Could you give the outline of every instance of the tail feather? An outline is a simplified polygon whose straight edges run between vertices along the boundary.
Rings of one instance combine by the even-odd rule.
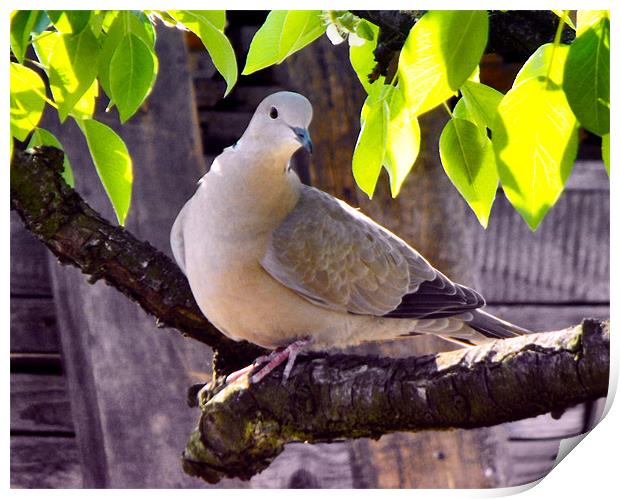
[[[480,309],[476,309],[456,316],[446,318],[418,320],[414,330],[406,334],[400,335],[400,337],[407,337],[419,335],[430,334],[461,346],[471,346],[480,345],[496,339],[508,338],[531,333],[530,331],[498,318]]]
[[[484,335],[490,338],[507,338],[532,333],[528,330],[498,318],[484,311],[477,309],[471,313],[473,317],[466,323],[472,328]]]

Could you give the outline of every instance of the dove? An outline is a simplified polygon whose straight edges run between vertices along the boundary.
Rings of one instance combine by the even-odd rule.
[[[195,193],[182,208],[171,229],[171,245],[174,257],[187,278],[198,306],[210,322],[230,339],[247,341],[274,351],[229,377],[229,382],[262,366],[250,379],[256,383],[286,360],[283,379],[288,378],[299,351],[333,350],[360,344],[420,334],[431,334],[466,346],[530,332],[480,310],[486,303],[479,293],[464,285],[453,282],[402,239],[346,203],[320,190],[303,184],[290,165],[291,155],[302,146],[312,152],[312,143],[308,130],[313,114],[311,103],[302,95],[291,92],[277,92],[265,98],[259,105],[241,138],[215,158],[208,173],[200,179]]]

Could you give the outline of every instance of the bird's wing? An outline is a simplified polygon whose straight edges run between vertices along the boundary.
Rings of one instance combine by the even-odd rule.
[[[482,297],[471,289],[454,283],[434,268],[418,253],[398,237],[348,205],[319,190],[304,185],[297,205],[273,233],[266,253],[261,263],[267,272],[281,283],[313,303],[328,308],[356,314],[409,318],[436,318],[449,316],[480,307],[484,304]]]

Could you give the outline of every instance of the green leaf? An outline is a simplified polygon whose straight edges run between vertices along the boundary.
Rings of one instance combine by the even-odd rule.
[[[376,40],[378,28],[373,24],[366,20],[361,19],[355,28],[355,33],[358,37],[368,41]]]
[[[39,61],[48,73],[49,62],[54,46],[60,37],[60,33],[53,31],[46,31],[34,38],[33,45],[35,52]]]
[[[279,64],[292,54],[314,41],[324,33],[326,28],[321,19],[321,11],[294,11],[272,10],[265,21],[252,40],[245,65],[242,74],[247,75],[274,64]]]
[[[154,19],[157,18],[163,22],[165,26],[170,27],[177,27],[177,22],[167,11],[159,10],[147,10],[143,12],[145,12],[149,17]]]
[[[156,47],[155,46],[156,40],[156,34],[155,29],[152,23],[148,17],[143,11],[139,11],[136,15],[137,18],[144,28],[144,31],[148,37],[149,41],[148,45],[152,48]]]
[[[111,27],[112,24],[119,14],[125,11],[119,11],[113,10],[111,11],[102,11],[103,17],[101,22],[102,26],[101,25],[102,31],[107,33]]]
[[[457,118],[471,122],[477,126],[482,129],[486,127],[486,125],[479,116],[475,116],[467,105],[464,97],[461,97],[457,102],[452,112],[452,117]]]
[[[43,32],[51,25],[51,21],[45,11],[39,11],[39,15],[32,29],[31,34],[33,35],[37,35]]]
[[[96,37],[90,30],[83,30],[79,35],[61,34],[53,47],[49,61],[48,74],[51,88],[54,99],[58,106],[60,121],[63,122],[83,95],[91,86],[97,74],[97,63],[99,52],[99,48]]]
[[[384,84],[385,77],[381,76],[373,83],[369,83],[369,76],[373,71],[377,63],[374,59],[374,51],[377,45],[378,31],[378,27],[372,24],[368,23],[373,35],[373,40],[366,40],[362,45],[351,45],[349,51],[350,62],[366,92],[374,98],[378,97]]]
[[[151,90],[156,79],[158,64],[156,55],[148,45],[133,33],[126,33],[115,51],[110,64],[110,85],[111,97],[119,111],[121,122],[124,123],[135,113]]]
[[[177,16],[188,17],[190,21],[194,18],[200,18],[203,22],[207,22],[220,31],[224,31],[226,23],[226,10],[198,10],[180,11],[168,11],[170,15],[172,15],[175,20],[184,24]]]
[[[409,107],[419,115],[433,108],[452,96],[476,69],[486,46],[488,33],[488,17],[486,11],[429,11],[412,28],[400,53],[398,72],[399,81],[402,85]]]
[[[563,87],[572,110],[583,127],[600,136],[607,134],[610,129],[610,20],[602,16],[597,22],[591,25],[577,37],[570,47],[566,61]]]
[[[215,66],[227,83],[227,87],[224,96],[228,95],[236,83],[238,75],[238,71],[236,59],[234,52],[229,40],[223,32],[218,26],[223,26],[220,15],[214,15],[206,11],[182,11],[168,11],[176,20],[199,37],[207,50]]]
[[[563,44],[554,47],[553,43],[549,43],[541,46],[534,52],[526,62],[518,73],[513,84],[513,88],[531,78],[539,78],[544,79],[548,78],[557,85],[562,85],[564,74],[564,69],[569,47]]]
[[[142,22],[132,13],[128,11],[120,11],[110,24],[105,36],[102,46],[98,66],[98,74],[100,83],[103,89],[110,98],[112,98],[112,94],[110,82],[110,72],[113,58],[117,49],[126,35],[131,34],[135,35],[151,48],[154,47],[154,38],[149,33]],[[108,106],[111,107],[112,103]]]
[[[610,134],[605,134],[602,138],[602,158],[607,171],[608,175],[610,174]]]
[[[381,169],[387,141],[387,125],[389,113],[387,103],[382,99],[373,102],[368,97],[362,109],[361,129],[354,152],[352,162],[353,176],[360,189],[372,198]]]
[[[577,132],[577,121],[570,108],[561,87],[543,78],[529,78],[510,90],[502,100],[498,108],[498,115],[493,127],[493,142],[499,174],[506,196],[524,219],[532,230],[536,229],[549,209],[554,205],[562,191],[575,159],[578,145]]]
[[[10,125],[11,135],[21,141],[25,140],[30,132],[36,127],[41,118],[45,104],[45,84],[39,75],[34,71],[19,64],[10,62]]]
[[[45,129],[37,127],[34,131],[30,140],[26,148],[31,148],[43,145],[52,146],[64,151],[62,144],[60,142],[52,133]],[[75,184],[74,177],[70,162],[66,153],[64,155],[63,165],[64,169],[61,175],[67,184],[73,188]]]
[[[576,28],[573,22],[568,15],[568,14],[564,17],[564,11],[562,10],[552,10],[553,13],[561,19],[563,16],[566,24],[574,30],[576,29]]]
[[[487,227],[491,209],[496,193],[498,185],[498,175],[492,145],[486,134],[486,127],[481,129],[469,121],[453,117],[446,125],[441,135],[439,144],[441,160],[447,175],[474,212],[483,228]]]
[[[64,34],[79,34],[85,29],[89,22],[93,13],[92,11],[86,10],[66,10],[62,11],[54,10],[47,10],[47,14],[58,31]]]
[[[11,18],[10,25],[10,43],[12,52],[20,63],[23,63],[27,48],[29,44],[31,34],[34,30],[41,16],[42,12],[36,10],[32,11],[26,10],[16,11]]]
[[[474,123],[484,130],[486,127],[491,128],[496,116],[498,106],[504,95],[489,86],[471,81],[466,81],[461,88],[463,105],[467,107],[467,110],[473,119]],[[456,107],[455,109],[455,117],[456,115]]]
[[[77,118],[84,119],[88,119],[92,118],[95,110],[96,100],[99,94],[99,88],[98,81],[95,79],[87,91],[82,95],[80,99],[75,105],[71,112],[71,115]]]
[[[409,173],[418,155],[421,140],[418,120],[412,112],[407,108],[405,98],[398,86],[390,94],[388,102],[388,114],[387,137],[384,160],[383,161],[390,178],[390,186],[392,197],[397,196],[406,177]]]
[[[95,120],[76,120],[86,138],[92,159],[116,214],[119,224],[123,226],[130,206],[133,178],[132,161],[124,142],[111,128]]]

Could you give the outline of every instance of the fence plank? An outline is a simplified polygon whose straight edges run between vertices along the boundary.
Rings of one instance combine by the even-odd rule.
[[[564,193],[558,202],[549,212],[536,232],[531,232],[503,195],[499,192],[492,211],[489,227],[486,231],[472,224],[472,229],[476,234],[474,246],[475,259],[480,268],[480,290],[489,302],[502,303],[519,302],[540,303],[569,302],[573,303],[594,302],[609,302],[610,241],[609,222],[609,191],[569,190]]]
[[[56,313],[53,299],[45,297],[41,298],[30,298],[12,297],[10,302],[11,322],[10,347],[12,352],[54,353],[60,351],[56,318]],[[47,264],[47,257],[43,256],[43,261]],[[15,259],[21,260],[21,257]]]
[[[505,320],[509,321],[536,332],[549,331],[553,331],[578,324],[585,318],[592,318],[605,319],[610,317],[610,306],[602,305],[530,305],[526,306],[518,305],[493,305],[486,307],[485,310],[500,317]]]
[[[58,432],[73,433],[73,423],[65,377],[61,376],[28,374],[11,374],[10,383],[10,395],[11,433],[17,433]]]
[[[82,474],[75,438],[23,436],[12,436],[10,440],[11,449],[10,478],[11,488],[80,488],[82,484]]]
[[[11,210],[10,217],[10,289],[12,295],[51,297],[51,287],[46,257],[47,250],[32,234],[27,231],[16,213]]]

